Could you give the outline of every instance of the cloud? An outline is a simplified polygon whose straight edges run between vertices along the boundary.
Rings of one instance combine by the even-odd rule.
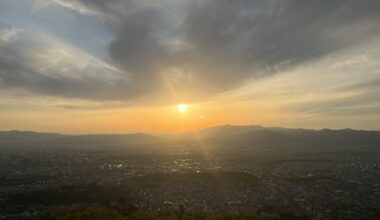
[[[0,26],[0,44],[3,40],[3,42],[8,42],[17,37],[23,30],[21,29],[16,28],[12,27],[5,27],[1,28]]]
[[[38,9],[42,9],[49,6],[54,5],[55,5],[69,9],[75,11],[79,12],[80,14],[91,15],[98,15],[98,13],[94,10],[88,7],[80,1],[72,0],[34,0],[33,3],[34,8]]]
[[[127,83],[128,78],[126,74],[122,75],[120,71],[114,67],[78,49],[64,43],[47,34],[43,34],[36,36],[31,36],[27,35],[23,38],[18,40],[0,44],[0,88],[3,90],[22,90],[36,94],[64,97],[90,99],[107,99],[113,96],[117,96],[120,98],[119,92],[125,92],[123,85]]]
[[[148,7],[141,7],[137,10],[122,17],[116,39],[110,44],[110,52],[113,59],[134,75],[138,87],[143,91],[148,91],[152,88],[158,88],[170,79],[175,79],[175,83],[170,85],[175,87],[176,91],[186,90],[194,93],[198,90],[200,94],[211,94],[225,91],[240,85],[247,79],[271,75],[340,50],[359,45],[379,33],[380,29],[380,14],[376,12],[380,7],[380,3],[373,1],[358,2],[354,0],[340,1],[308,1],[288,0],[254,1],[240,0],[236,1],[216,0],[209,1],[192,1],[186,4],[180,1],[177,6],[169,8],[165,5],[155,5]]]
[[[107,19],[113,22],[117,22],[118,20],[122,20],[123,15],[127,14],[131,10],[135,9],[132,4],[136,1],[130,0],[109,0],[105,1],[101,0],[34,0],[34,6],[38,8],[45,8],[49,6],[54,6],[54,5],[58,6],[74,11],[78,12],[80,14],[93,16],[97,16],[103,19]],[[142,0],[139,1],[142,2]]]
[[[54,0],[55,5],[92,17],[98,16],[107,20],[98,24],[108,26],[115,36],[109,46],[110,61],[107,63],[75,50],[66,51],[51,45],[45,45],[36,48],[29,43],[21,45],[8,43],[0,52],[1,85],[11,88],[18,88],[54,96],[73,97],[87,99],[102,99],[131,100],[142,97],[158,97],[169,100],[197,100],[227,91],[240,86],[247,80],[273,75],[326,56],[332,53],[356,46],[378,35],[380,31],[379,15],[380,2],[369,0],[344,0],[340,1],[320,0],[305,1],[301,0],[191,0],[187,1],[169,0],[156,1],[150,0],[112,0],[108,1],[96,0]]]

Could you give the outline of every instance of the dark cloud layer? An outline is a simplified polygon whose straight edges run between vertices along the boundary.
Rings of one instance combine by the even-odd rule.
[[[115,33],[115,38],[109,46],[109,52],[115,65],[124,72],[119,80],[105,86],[101,80],[57,78],[51,79],[29,70],[24,70],[21,63],[11,66],[0,59],[2,83],[10,86],[23,87],[51,95],[76,97],[95,99],[101,98],[130,99],[148,94],[169,93],[174,90],[178,94],[190,99],[226,91],[239,85],[247,79],[275,74],[284,70],[327,55],[333,52],[360,44],[379,33],[380,29],[380,1],[372,0],[339,0],[335,1],[327,0],[211,0],[175,1],[165,0],[161,1],[135,0],[126,1],[76,0],[82,6],[108,20],[101,25],[109,25]]]
[[[91,99],[108,99],[113,96],[117,97],[116,95],[121,92],[122,84],[126,84],[124,77],[118,79],[116,71],[106,66],[102,62],[81,57],[83,54],[74,54],[69,49],[50,42],[46,39],[29,39],[28,41],[16,40],[5,43],[0,43],[0,88],[10,90],[14,89],[23,90],[27,92],[51,96],[76,98]]]
[[[358,1],[352,0],[340,1],[314,0],[310,1],[292,0],[255,0],[239,0],[235,1],[221,0],[211,0],[209,1],[194,1],[178,8],[179,12],[175,18],[179,20],[176,27],[168,19],[168,9],[160,7],[148,7],[129,14],[123,17],[122,25],[115,41],[110,45],[110,52],[113,58],[127,70],[132,72],[136,78],[136,82],[145,91],[152,87],[151,83],[155,85],[159,84],[160,73],[171,68],[176,68],[183,72],[178,77],[178,88],[193,88],[204,91],[217,92],[232,88],[248,78],[272,74],[284,69],[328,54],[337,50],[359,44],[380,31],[380,16],[378,12],[380,5],[379,1]],[[169,32],[166,36],[174,40],[166,44],[161,37],[165,31]]]

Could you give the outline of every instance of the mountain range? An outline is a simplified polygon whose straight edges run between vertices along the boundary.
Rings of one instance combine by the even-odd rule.
[[[135,145],[158,144],[187,141],[190,142],[200,142],[211,145],[237,145],[241,146],[258,145],[303,145],[363,145],[380,146],[380,131],[353,130],[351,129],[333,130],[329,129],[316,130],[306,129],[294,129],[274,127],[265,127],[257,125],[244,126],[224,125],[222,126],[212,127],[190,132],[163,136],[140,133],[128,134],[99,134],[77,135],[68,135],[56,133],[47,133],[28,131],[0,131],[0,146],[9,145],[17,145],[40,144],[49,145],[53,144],[66,145],[106,145]]]

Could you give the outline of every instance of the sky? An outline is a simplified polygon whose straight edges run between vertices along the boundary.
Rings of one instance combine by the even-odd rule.
[[[225,124],[277,126],[295,128],[348,128],[372,130],[380,130],[380,1],[372,0],[201,0],[0,0],[0,130],[29,130],[77,133],[178,132]],[[187,105],[187,111],[179,111],[177,106],[182,103]]]

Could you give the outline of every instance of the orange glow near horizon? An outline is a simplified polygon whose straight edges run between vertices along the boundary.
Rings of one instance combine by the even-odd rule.
[[[171,133],[195,130],[217,125],[230,124],[252,124],[263,123],[267,124],[269,118],[258,109],[252,112],[252,108],[248,108],[246,103],[228,103],[206,102],[204,103],[195,103],[179,105],[122,108],[85,110],[72,110],[58,109],[47,114],[44,112],[15,112],[7,114],[8,119],[12,119],[12,127],[5,124],[3,130],[10,130],[14,129],[23,130],[50,131],[64,133],[77,133],[81,134],[86,133],[131,133],[135,132],[156,133]]]

